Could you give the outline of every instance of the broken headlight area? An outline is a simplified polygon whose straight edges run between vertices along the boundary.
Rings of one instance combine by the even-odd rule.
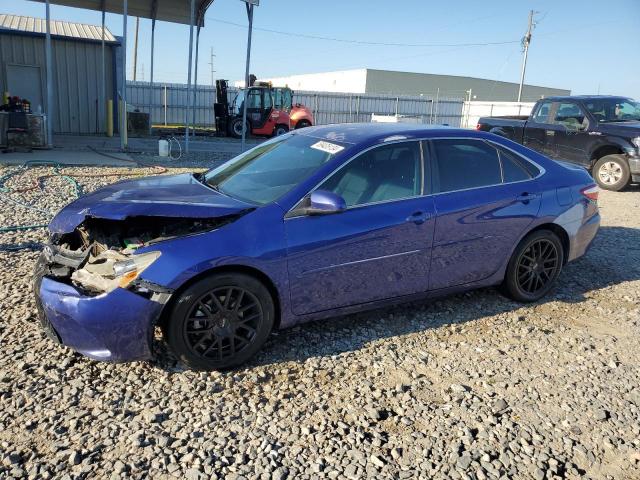
[[[44,274],[55,279],[72,285],[90,296],[110,292],[117,288],[128,288],[135,292],[158,301],[167,300],[170,294],[164,287],[143,281],[139,277],[141,273],[160,257],[160,252],[154,251],[136,254],[137,249],[150,246],[160,241],[211,230],[229,222],[230,218],[204,219],[190,219],[155,217],[130,217],[123,220],[110,220],[94,218],[88,218],[71,233],[52,236],[50,243],[43,249],[44,265]]]

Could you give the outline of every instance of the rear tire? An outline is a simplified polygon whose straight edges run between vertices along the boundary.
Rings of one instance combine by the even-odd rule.
[[[311,123],[307,120],[299,120],[296,125],[296,129],[305,128],[311,126]]]
[[[516,248],[508,264],[502,288],[504,294],[514,300],[521,302],[536,302],[550,291],[561,272],[564,258],[564,253],[561,241],[554,233],[548,230],[540,230],[527,235]]]
[[[274,303],[269,291],[262,283],[253,277],[243,274],[226,273],[212,275],[195,283],[186,289],[172,306],[168,321],[163,328],[164,337],[176,356],[189,367],[198,370],[224,370],[243,364],[257,353],[268,337],[274,325]]]
[[[631,179],[630,169],[626,160],[623,155],[617,154],[611,154],[600,158],[595,164],[593,168],[593,177],[599,186],[604,189],[614,191],[620,191],[628,185]]]
[[[289,129],[286,125],[278,124],[275,128],[273,134],[274,137],[279,136],[286,134],[289,130]]]

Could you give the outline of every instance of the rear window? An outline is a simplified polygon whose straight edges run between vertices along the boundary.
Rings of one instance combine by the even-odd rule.
[[[540,104],[538,108],[534,114],[532,118],[536,123],[550,123],[550,118],[549,120],[550,112],[551,102],[545,102]]]
[[[500,150],[500,161],[502,164],[502,179],[504,183],[517,182],[531,178],[531,174],[516,160],[514,156],[507,152]]]
[[[433,140],[436,157],[435,165],[437,172],[437,191],[446,192],[499,184],[502,183],[500,163],[497,150],[482,141],[459,139]]]

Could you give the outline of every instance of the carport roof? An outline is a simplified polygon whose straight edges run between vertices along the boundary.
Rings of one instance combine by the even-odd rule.
[[[102,37],[102,30],[100,26],[69,22],[63,21],[51,20],[51,35],[60,37],[64,37],[77,39],[101,41]],[[46,20],[38,18],[23,16],[0,14],[0,31],[29,33],[43,35],[46,33]],[[109,30],[105,27],[105,41],[110,42],[116,42],[117,40]]]
[[[152,19],[155,11],[155,18],[160,21],[164,21],[189,25],[190,21],[190,0],[128,0],[128,15]],[[104,5],[104,11],[117,14],[123,14],[123,0],[50,0],[50,3],[65,6],[98,11],[102,11]],[[207,9],[213,2],[213,0],[196,0],[195,4],[196,18],[195,25],[204,25],[204,16]],[[34,0],[40,2],[45,4],[45,0]]]

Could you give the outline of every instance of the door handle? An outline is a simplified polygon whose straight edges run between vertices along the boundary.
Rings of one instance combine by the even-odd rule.
[[[430,218],[430,214],[426,212],[420,211],[416,211],[410,216],[405,220],[408,222],[412,222],[418,225],[422,224]]]
[[[525,204],[527,204],[532,200],[536,199],[538,195],[534,194],[525,192],[526,193],[523,193],[517,197],[516,196],[516,200],[521,202]]]
[[[549,136],[553,136],[555,135],[555,131],[553,130],[546,130],[546,135]]]

